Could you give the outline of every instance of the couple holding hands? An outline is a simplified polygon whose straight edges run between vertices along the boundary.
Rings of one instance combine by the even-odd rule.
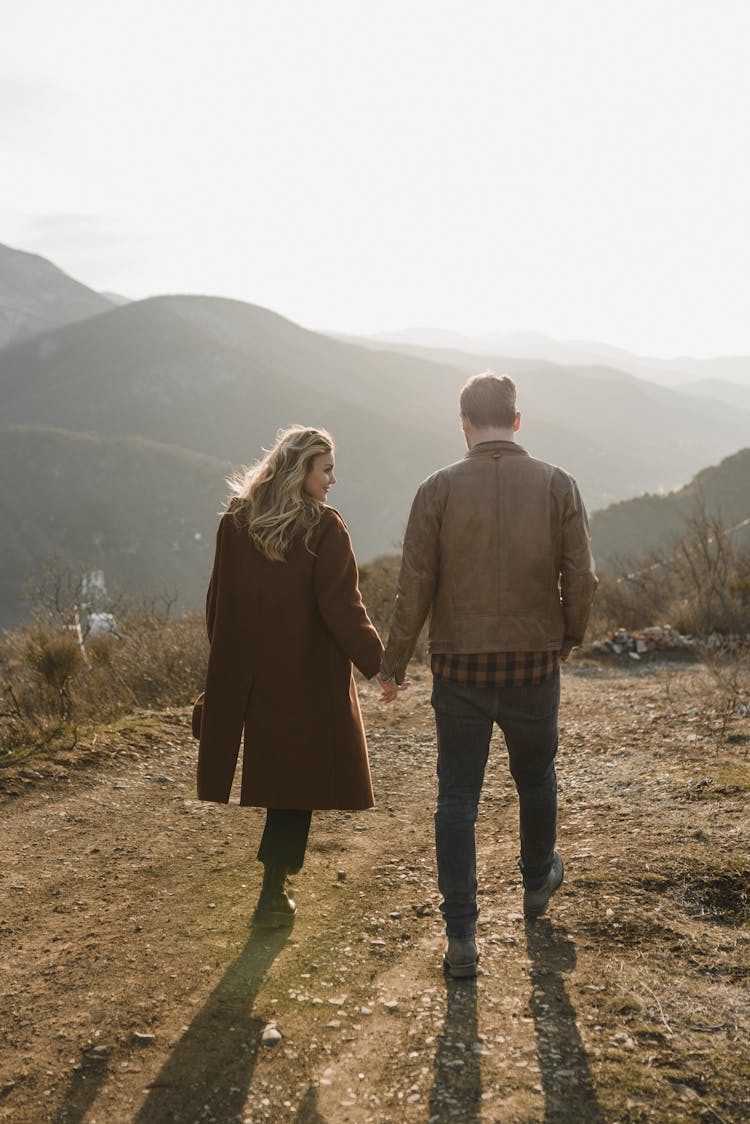
[[[257,927],[290,925],[297,909],[286,891],[286,877],[302,868],[313,809],[368,809],[374,804],[364,730],[351,665],[381,686],[383,703],[393,702],[405,685],[405,670],[428,616],[437,746],[438,794],[435,827],[438,879],[447,936],[445,967],[453,977],[473,977],[478,962],[475,821],[494,723],[503,730],[520,807],[520,858],[526,917],[539,916],[563,880],[563,862],[555,848],[557,815],[556,756],[560,663],[583,638],[596,583],[586,514],[575,481],[561,469],[529,456],[513,438],[520,425],[515,386],[510,377],[486,373],[470,378],[460,393],[460,415],[468,451],[463,459],[432,474],[418,489],[409,517],[391,626],[385,649],[361,602],[356,561],[344,521],[325,501],[334,481],[334,441],[325,430],[295,426],[281,431],[271,451],[231,483],[233,496],[220,522],[207,602],[210,653],[200,733],[198,797],[227,803],[244,735],[240,804],[268,809],[257,859],[264,864],[263,884],[252,921]]]

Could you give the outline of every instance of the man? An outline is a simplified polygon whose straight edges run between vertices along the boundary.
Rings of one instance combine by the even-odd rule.
[[[513,380],[490,372],[471,377],[460,393],[460,412],[468,452],[464,459],[432,474],[418,489],[408,522],[393,620],[380,674],[384,702],[396,699],[409,660],[428,614],[438,754],[438,797],[435,823],[438,878],[447,935],[445,965],[454,978],[475,976],[478,957],[475,937],[477,919],[475,822],[494,722],[503,730],[520,807],[520,866],[524,887],[524,913],[529,918],[540,916],[563,880],[563,862],[556,850],[557,791],[555,768],[560,663],[583,638],[596,583],[587,518],[576,483],[564,470],[530,457],[514,439],[520,423]]]

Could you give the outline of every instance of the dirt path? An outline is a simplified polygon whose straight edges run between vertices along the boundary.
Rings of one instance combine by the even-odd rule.
[[[301,1121],[451,1121],[741,1121],[748,1084],[748,788],[747,741],[718,751],[704,724],[707,686],[699,671],[641,676],[600,670],[565,674],[560,762],[561,848],[568,877],[547,918],[525,927],[516,867],[516,803],[498,740],[491,758],[479,820],[481,973],[475,982],[448,983],[441,970],[442,938],[433,854],[434,748],[428,677],[422,674],[394,709],[382,710],[368,687],[363,692],[378,806],[368,814],[325,813],[315,816],[308,861],[295,886],[300,915],[289,937],[251,936],[248,923],[260,879],[255,855],[263,813],[198,803],[193,799],[194,751],[185,711],[142,715],[96,735],[106,755],[84,768],[64,762],[4,778],[0,1006],[0,1120],[34,1124]],[[270,1023],[283,1035],[275,1046],[260,1041]]]

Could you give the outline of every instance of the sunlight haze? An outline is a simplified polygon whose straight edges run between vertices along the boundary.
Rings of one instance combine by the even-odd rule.
[[[41,0],[22,6],[4,1],[0,62],[0,143],[4,166],[0,242],[44,255],[89,286],[135,298],[166,292],[207,293],[260,304],[313,329],[365,334],[425,325],[470,334],[531,330],[562,338],[596,339],[650,355],[749,353],[747,282],[750,248],[748,131],[750,6],[734,0],[529,2],[301,2],[128,3]]]

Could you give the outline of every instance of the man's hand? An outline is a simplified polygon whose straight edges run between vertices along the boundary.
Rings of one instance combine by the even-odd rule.
[[[381,703],[391,703],[397,698],[399,693],[409,687],[409,681],[405,679],[400,685],[393,679],[383,679],[379,673],[376,679],[383,692],[380,699]]]

